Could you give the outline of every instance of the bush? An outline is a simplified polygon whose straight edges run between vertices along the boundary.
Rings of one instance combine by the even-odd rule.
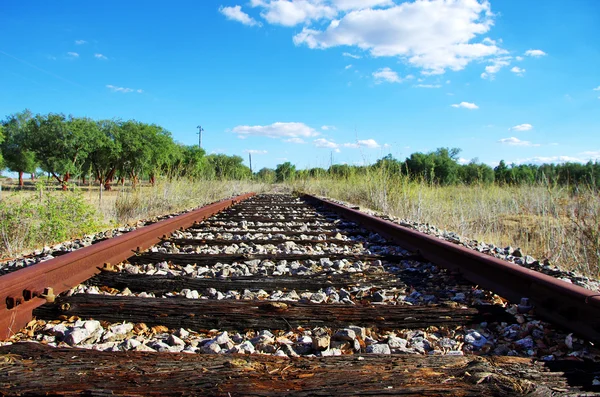
[[[44,195],[42,199],[34,198],[30,195],[26,196],[14,196],[0,202],[0,256],[13,256],[27,250],[33,249],[46,245],[54,244],[97,231],[102,225],[95,209],[86,202],[82,194],[74,192],[65,192]]]

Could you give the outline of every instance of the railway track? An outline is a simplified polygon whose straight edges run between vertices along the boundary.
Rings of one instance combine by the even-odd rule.
[[[249,195],[226,200],[0,277],[0,333],[6,344],[0,348],[0,395],[58,394],[63,395],[434,395],[593,395],[600,390],[600,368],[593,343],[600,342],[600,300],[594,293],[546,276],[311,196]]]

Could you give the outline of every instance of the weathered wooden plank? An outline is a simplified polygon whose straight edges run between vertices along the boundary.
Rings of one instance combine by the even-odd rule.
[[[278,234],[288,236],[298,236],[302,235],[311,236],[320,236],[318,235],[333,236],[342,233],[347,236],[368,236],[373,233],[367,230],[357,229],[349,230],[327,231],[270,231],[246,230],[228,230],[212,231],[200,228],[197,224],[196,226],[185,230],[192,233],[211,233],[216,235],[220,234],[245,235],[261,234],[262,235],[274,235]]]
[[[384,260],[395,263],[405,260],[417,260],[422,257],[415,255],[357,255],[330,253],[314,254],[219,254],[212,255],[202,254],[182,253],[172,254],[174,253],[145,252],[131,257],[127,260],[131,263],[152,263],[166,261],[176,264],[186,264],[209,265],[218,263],[224,263],[243,262],[257,259],[277,262],[281,260],[293,261],[310,260],[318,261],[322,258],[328,258],[332,260],[339,259],[346,259],[356,261],[361,260],[361,261]]]
[[[134,292],[144,292],[159,294],[186,289],[202,291],[208,288],[214,288],[220,291],[237,290],[242,291],[246,289],[271,291],[280,290],[284,291],[293,289],[297,292],[309,291],[314,292],[330,287],[341,288],[349,288],[353,286],[376,286],[380,288],[390,288],[394,287],[405,288],[406,284],[390,274],[383,278],[380,274],[356,273],[346,273],[338,275],[329,275],[325,274],[305,276],[277,276],[269,277],[253,276],[222,279],[210,278],[195,278],[183,276],[150,276],[142,274],[137,275],[117,272],[104,272],[87,281],[86,285],[106,286],[121,289],[128,288]]]
[[[306,304],[294,302],[247,301],[237,300],[196,300],[181,298],[142,298],[127,296],[111,296],[78,294],[73,296],[58,298],[55,303],[42,306],[34,311],[34,315],[38,318],[50,320],[62,315],[117,322],[127,321],[152,325],[164,325],[170,328],[241,330],[248,329],[265,329],[282,330],[299,327],[309,328],[321,326],[336,328],[355,325],[387,329],[410,328],[423,328],[429,326],[457,326],[496,320],[504,313],[503,307],[490,305],[464,309],[433,306],[358,305],[328,304]]]
[[[290,359],[260,355],[208,355],[134,352],[120,353],[67,348],[55,348],[33,343],[20,343],[13,345],[0,347],[0,394],[8,396],[37,395],[115,395],[136,396],[145,395],[262,396],[362,396],[368,395],[433,396],[546,396],[573,395],[598,391],[591,383],[598,366],[563,361],[560,372],[550,372],[546,366],[522,358],[506,357],[491,359],[475,357],[421,356],[414,355],[380,356],[372,355]],[[567,377],[574,372],[584,373],[578,384]]]

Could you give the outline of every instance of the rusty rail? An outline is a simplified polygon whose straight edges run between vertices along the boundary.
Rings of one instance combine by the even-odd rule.
[[[324,206],[345,218],[356,222],[366,228],[376,232],[407,249],[419,254],[431,262],[462,274],[465,278],[513,302],[518,302],[526,296],[535,307],[536,314],[543,319],[570,330],[585,338],[596,342],[600,342],[600,294],[549,276],[434,237],[320,198],[306,194],[305,199]]]
[[[62,256],[8,274],[0,277],[0,340],[7,339],[30,321],[32,317],[32,311],[43,304],[54,295],[66,291],[100,272],[99,267],[106,263],[118,263],[130,257],[134,250],[144,250],[159,242],[161,237],[181,228],[186,228],[254,195],[254,192],[232,198],[223,200],[184,214],[143,227],[115,238],[109,239]]]

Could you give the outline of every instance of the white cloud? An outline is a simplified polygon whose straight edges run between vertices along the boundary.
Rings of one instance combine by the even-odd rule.
[[[136,89],[121,87],[116,86],[112,85],[107,85],[105,86],[113,92],[128,93],[134,92],[139,93],[143,93],[143,90],[141,89]]]
[[[302,144],[306,142],[303,139],[299,138],[290,138],[283,141],[291,143]]]
[[[525,131],[529,131],[533,129],[533,126],[530,124],[525,123],[527,124],[522,124],[514,126],[508,129],[510,130],[523,132]]]
[[[250,26],[262,26],[262,24],[251,17],[248,14],[241,10],[241,6],[237,5],[232,7],[225,7],[221,6],[218,11],[223,14],[227,19],[239,22],[245,25]]]
[[[595,161],[600,161],[600,150],[596,151],[585,151],[579,154],[586,156],[584,157],[588,160]]]
[[[495,74],[499,72],[502,68],[510,65],[510,61],[513,57],[508,57],[504,56],[506,57],[501,57],[495,58],[491,60],[491,64],[485,67],[485,72],[481,73],[481,78],[486,79],[494,80]]]
[[[353,66],[354,65],[350,64],[346,66],[345,67],[346,71],[347,70],[353,67]]]
[[[384,82],[395,83],[401,83],[402,79],[398,75],[397,73],[388,67],[384,67],[372,73],[372,74],[375,79],[377,84]]]
[[[522,141],[515,137],[512,137],[508,138],[504,138],[499,140],[498,142],[504,144],[512,146],[527,146],[525,147],[541,146],[538,144],[534,144],[529,141]]]
[[[314,145],[319,148],[323,148],[338,149],[339,145],[336,143],[323,138],[320,138],[313,141]]]
[[[464,165],[469,163],[469,160],[466,159],[461,157],[457,161],[459,164]]]
[[[523,76],[523,75],[526,71],[526,69],[521,68],[517,66],[515,66],[509,70],[513,73],[517,74],[519,76]]]
[[[373,139],[367,139],[365,140],[358,140],[357,142],[359,146],[361,146],[369,148],[378,148],[381,146]]]
[[[426,88],[433,89],[439,88],[443,87],[439,84],[418,84],[414,86],[420,88]]]
[[[335,126],[331,125],[324,125],[320,128],[325,131],[332,130],[336,130],[337,128]]]
[[[451,106],[455,108],[463,108],[472,110],[480,108],[474,103],[465,102],[461,102],[458,104],[452,104]]]
[[[276,122],[272,124],[264,126],[259,125],[253,126],[242,125],[234,127],[232,131],[240,137],[249,136],[263,136],[271,138],[304,138],[317,136],[320,134],[312,128],[303,123],[295,122]]]
[[[365,9],[374,7],[387,6],[395,5],[392,0],[331,0],[332,4],[339,10],[347,11],[348,10]]]
[[[268,23],[291,27],[299,24],[321,19],[325,18],[330,19],[335,18],[338,12],[333,6],[325,4],[319,0],[305,0],[301,1],[279,0],[251,0],[250,4],[254,7],[262,7],[261,15]]]
[[[531,50],[527,50],[525,53],[526,56],[536,57],[540,57],[548,55],[543,51],[538,49],[529,49]]]
[[[67,52],[67,55],[70,57],[74,58],[78,58],[79,56],[79,54],[75,52]]]
[[[353,54],[346,52],[345,51],[342,55],[346,57],[349,57],[355,59],[361,59],[362,57],[358,55]]]
[[[507,53],[490,40],[475,42],[476,37],[489,31],[493,24],[493,15],[488,1],[466,0],[423,0],[412,2],[405,2],[388,8],[355,10],[331,21],[327,28],[320,30],[304,27],[302,31],[294,36],[294,44],[299,45],[306,45],[310,48],[329,48],[339,46],[354,46],[368,51],[375,57],[398,57],[413,66],[421,68],[425,74],[443,74],[446,69],[461,70],[471,61]],[[316,2],[318,0],[310,0],[302,3]],[[263,0],[252,0],[263,4]]]
[[[83,40],[75,40],[75,44],[78,45],[82,45],[87,43],[87,41]]]
[[[100,53],[95,53],[94,56],[95,58],[103,60],[108,60],[108,58],[104,55]]]
[[[560,163],[564,163],[568,162],[575,163],[585,163],[587,160],[581,158],[569,156],[563,156],[537,156],[529,158],[524,159],[520,159],[515,162],[517,164],[539,164]]]
[[[600,86],[597,86],[599,87],[592,89],[595,91],[600,91]]]
[[[515,57],[516,61],[522,61],[525,59],[521,56],[517,56]]]
[[[258,155],[261,155],[269,153],[265,150],[261,150],[247,149],[243,151],[246,153]]]

